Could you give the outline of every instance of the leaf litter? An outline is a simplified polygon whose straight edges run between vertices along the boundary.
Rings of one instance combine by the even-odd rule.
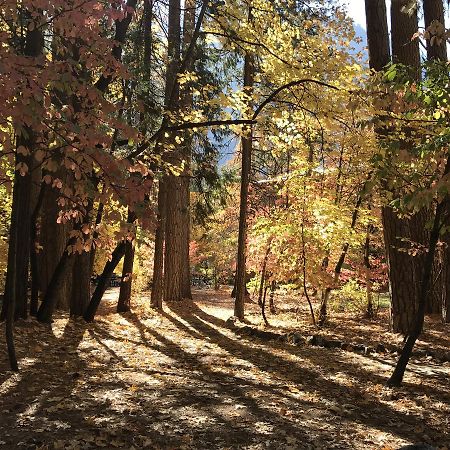
[[[150,310],[146,295],[136,299],[133,312],[120,315],[114,313],[115,295],[108,295],[94,324],[88,324],[59,313],[51,327],[40,325],[31,319],[17,323],[16,338],[21,371],[15,375],[7,370],[6,348],[1,347],[0,376],[0,448],[47,449],[142,449],[393,449],[412,442],[425,442],[443,450],[449,447],[450,405],[449,366],[421,358],[411,362],[403,388],[392,390],[384,385],[396,359],[396,354],[382,353],[360,354],[340,349],[328,349],[301,343],[297,345],[239,335],[226,321],[232,314],[232,301],[228,291],[196,291],[195,300],[165,305],[163,314]],[[385,317],[372,323],[341,315],[333,318],[322,335],[356,342],[398,344],[398,337],[389,333],[383,326]],[[305,312],[294,311],[286,298],[277,315],[268,316],[274,331],[299,331],[305,335],[314,333]],[[419,346],[449,350],[449,326],[433,324],[433,331],[423,337]],[[248,324],[263,329],[257,305],[248,304]]]

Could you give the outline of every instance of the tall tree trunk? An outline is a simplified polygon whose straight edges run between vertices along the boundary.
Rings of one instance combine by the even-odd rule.
[[[16,293],[15,291],[16,287],[16,271],[11,269],[9,277],[9,289],[5,289],[4,301],[3,302],[3,307],[6,317],[6,341],[10,366],[12,371],[18,371],[18,366],[14,341],[14,317]],[[18,234],[10,231],[10,236],[8,254],[8,267],[15,268],[16,264],[17,235]],[[17,224],[18,208],[12,209],[10,226],[11,230],[15,229]]]
[[[424,231],[423,215],[419,214],[409,220],[400,218],[395,210],[389,206],[384,206],[382,210],[382,218],[386,251],[386,257],[388,264],[391,299],[391,325],[394,332],[407,334],[412,326],[416,311],[418,288],[418,269],[423,263],[423,258],[411,256],[407,253],[399,250],[405,246],[403,239],[410,239],[415,242],[423,243],[426,238]],[[420,65],[419,44],[417,39],[410,40],[418,28],[417,11],[410,15],[402,9],[409,4],[409,0],[392,0],[391,5],[391,28],[393,61],[404,64],[410,67],[410,74],[418,80],[420,76]],[[369,52],[379,56],[379,49],[369,46]],[[385,135],[386,131],[381,129],[376,131],[381,135]],[[380,70],[378,63],[374,70]],[[381,55],[373,60],[381,59]]]
[[[366,25],[367,31],[367,36],[369,52],[369,60],[370,68],[377,72],[381,71],[391,61],[386,5],[385,0],[365,0]]]
[[[240,198],[239,225],[237,259],[236,282],[235,280],[236,292],[234,311],[234,315],[243,321],[244,317],[244,308],[246,297],[246,271],[247,237],[248,201],[248,196],[250,177],[253,139],[252,126],[250,125],[243,130],[245,134],[242,138],[242,158],[241,175]],[[248,95],[252,95],[254,79],[254,64],[252,55],[246,52],[244,64],[244,89]],[[249,112],[251,116],[251,105],[248,105]]]
[[[39,275],[38,254],[37,250],[38,240],[38,219],[44,198],[45,190],[45,185],[41,184],[38,196],[31,217],[30,242],[30,261],[31,283],[30,315],[36,316],[38,311],[39,301],[40,282]]]
[[[57,202],[60,195],[61,194],[49,185],[44,186],[45,192],[40,214],[40,243],[42,250],[38,253],[39,281],[42,292],[45,298],[47,289],[53,277],[55,271],[61,258],[65,251],[69,233],[72,227],[70,223],[57,223],[58,216],[61,209]],[[56,296],[56,305],[69,311],[72,285],[72,276],[67,273],[62,276]],[[62,179],[64,183],[70,183],[68,170],[62,169],[54,175]]]
[[[181,203],[181,182],[180,177],[173,174],[168,174],[163,179],[165,195],[165,206],[159,214],[165,213],[163,222],[165,226],[164,237],[164,299],[177,301],[182,299],[181,284],[182,263],[181,252],[181,228],[182,224]],[[180,89],[177,79],[180,67],[181,34],[180,19],[180,0],[169,0],[168,37],[168,54],[169,62],[166,75],[165,98],[165,109],[172,113],[180,108],[179,96]],[[179,166],[182,160],[180,154],[171,141],[166,143],[173,146],[172,150],[166,160],[174,166]]]
[[[426,255],[423,273],[421,283],[421,290],[418,302],[418,307],[414,322],[408,334],[398,362],[393,373],[388,381],[388,385],[393,386],[397,386],[401,385],[407,365],[409,361],[415,343],[421,333],[423,328],[427,296],[430,295],[432,272],[435,252],[440,236],[441,222],[444,215],[448,198],[448,193],[437,205],[433,222],[433,226],[429,238],[428,251]],[[446,176],[450,171],[450,157],[448,156],[443,176]]]
[[[445,26],[444,4],[442,0],[423,0],[423,9],[425,25],[426,30],[436,21],[443,26]],[[430,62],[432,60],[447,61],[447,54],[446,39],[441,36],[439,40],[434,39],[431,43],[431,39],[427,40],[427,58]]]
[[[75,255],[72,273],[73,280],[71,296],[70,311],[70,315],[76,317],[82,317],[90,301],[91,281],[91,275],[92,275],[90,262],[91,258],[90,251],[83,251],[83,253]]]
[[[132,239],[126,241],[123,267],[120,288],[120,290],[117,308],[117,312],[128,312],[131,308],[131,298],[133,275],[133,271],[136,237],[136,226],[134,223],[136,219],[136,215],[132,211],[128,210],[128,223],[133,227]]]
[[[165,223],[166,227],[165,234],[164,263],[164,298],[168,301],[179,301],[183,299],[182,286],[183,263],[182,252],[182,239],[183,235],[182,230],[183,225],[182,212],[182,188],[181,177],[173,175],[168,175],[168,182],[166,188],[166,204],[165,208],[166,214]]]
[[[411,75],[414,79],[420,79],[420,60],[419,43],[418,39],[412,39],[413,35],[418,32],[418,23],[417,8],[411,13],[403,9],[411,5],[411,0],[391,0],[391,34],[392,54],[393,62],[403,64],[409,67]]]
[[[91,277],[92,273],[91,268],[91,258],[92,244],[89,244],[89,247],[84,249],[81,254],[74,255],[74,262],[72,272],[72,287],[70,307],[70,315],[76,317],[82,317],[89,303],[91,294]],[[83,224],[87,225],[91,223],[91,215],[93,207],[93,200],[89,198],[84,215]],[[90,237],[90,233],[88,236],[83,235],[84,244],[86,245],[86,240]]]
[[[164,179],[159,180],[158,195],[158,221],[155,233],[154,255],[153,266],[153,278],[151,294],[151,307],[158,309],[162,309],[164,290],[164,244],[165,222],[165,211],[164,211],[166,203],[165,188],[165,183]]]
[[[406,251],[408,246],[402,239],[410,239],[408,221],[399,217],[396,211],[391,207],[385,206],[382,211],[382,219],[387,261],[389,274],[391,301],[391,326],[394,332],[405,334],[406,336],[413,325],[416,311],[416,288],[420,281],[416,277],[416,272],[413,268],[413,259]]]
[[[441,36],[434,34],[433,31],[444,30],[445,24],[444,6],[442,0],[423,0],[423,8],[425,27],[431,34],[430,39],[426,40],[427,50],[427,61],[447,61],[447,50],[446,39]],[[426,308],[426,313],[442,314],[443,320],[450,319],[445,310],[447,303],[446,298],[450,298],[450,285],[445,278],[447,272],[450,272],[450,260],[445,257],[445,249],[437,248],[434,263],[432,279],[432,295],[428,297]]]
[[[190,210],[190,178],[193,140],[191,132],[186,132],[183,147],[183,153],[184,169],[181,180],[181,218],[182,222],[181,231],[181,266],[182,270],[181,277],[181,290],[183,298],[192,299],[191,284],[191,276],[189,252],[191,219]],[[196,0],[186,0],[183,25],[183,52],[184,58],[188,57],[187,53],[192,42],[195,26],[195,22]],[[187,112],[192,109],[193,97],[189,86],[185,85],[180,94],[181,99],[181,107]],[[195,58],[191,56],[185,65],[187,71],[193,71],[193,63]]]
[[[20,174],[19,171],[15,171],[13,192],[12,211],[12,217],[15,217],[15,227],[11,226],[9,240],[14,249],[15,257],[8,260],[5,290],[5,298],[10,300],[4,302],[1,315],[4,319],[8,313],[5,308],[14,303],[14,318],[27,318],[27,297],[30,245],[31,212],[32,180],[32,171],[36,138],[34,131],[31,127],[21,124],[19,128],[23,128],[23,132],[17,131],[16,146],[17,148],[15,166],[22,165],[26,168],[24,174]],[[27,31],[23,48],[23,56],[35,58],[42,54],[44,41],[41,28],[35,28]],[[26,30],[31,20],[28,11],[24,10],[20,13],[24,15]],[[9,254],[13,251],[10,247]]]

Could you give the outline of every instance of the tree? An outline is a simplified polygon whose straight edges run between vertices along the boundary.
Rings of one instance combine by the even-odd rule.
[[[136,216],[132,211],[128,211],[128,218],[127,222],[134,228],[133,232],[127,238],[125,245],[124,259],[122,273],[118,303],[117,308],[117,312],[125,312],[130,311],[131,305],[131,295],[133,275],[133,268],[135,249],[136,233],[134,221],[136,220]]]
[[[234,310],[234,315],[244,321],[244,307],[247,294],[246,285],[246,267],[247,247],[248,193],[250,177],[252,152],[252,142],[253,138],[251,126],[243,130],[244,135],[241,140],[241,157],[242,161],[241,172],[240,202],[239,215],[239,225],[237,255],[236,282],[235,280],[236,294]],[[252,88],[254,81],[254,64],[253,57],[248,53],[246,53],[244,63],[244,89],[249,97],[252,95]],[[251,103],[248,107],[251,116]],[[249,10],[249,16],[251,19],[251,13]]]
[[[427,39],[426,43],[427,49],[427,59],[430,61],[434,60],[443,61],[447,61],[447,54],[446,41],[444,36],[445,30],[445,21],[443,0],[423,0],[423,8],[425,27],[427,31]]]
[[[15,219],[11,221],[9,243],[10,247],[9,254],[15,253],[8,261],[5,290],[5,300],[3,309],[13,305],[15,317],[26,318],[28,305],[27,294],[30,244],[31,208],[32,176],[33,162],[37,138],[32,119],[31,123],[22,120],[13,124],[16,137],[15,169],[11,217]],[[28,71],[33,71],[33,66],[42,54],[44,42],[41,28],[32,27],[35,23],[30,11],[23,9],[20,13],[20,19],[28,30],[24,38],[19,43],[19,48],[13,50],[23,57],[23,62]],[[40,103],[28,97],[32,88],[27,79],[25,86],[26,90],[19,94],[24,103],[31,103],[27,106],[37,114],[40,109]],[[8,311],[2,310],[2,316],[8,315]]]
[[[407,335],[413,325],[417,304],[417,298],[422,258],[413,256],[408,253],[408,241],[423,242],[424,216],[418,213],[411,219],[402,218],[396,210],[390,204],[383,206],[382,215],[384,236],[389,273],[391,300],[391,324],[393,331]],[[411,40],[418,28],[416,8],[410,14],[405,9],[411,4],[406,0],[396,0],[391,3],[392,55],[394,63],[402,63],[410,67],[410,75],[417,80],[420,75],[420,58],[418,40]],[[395,199],[398,193],[389,193],[389,189],[384,188],[390,199]],[[378,130],[379,135],[382,139],[389,130]],[[369,52],[377,52],[376,48],[369,46]],[[384,24],[380,27],[385,30]],[[377,64],[376,69],[381,69]],[[376,17],[372,16],[372,20]]]

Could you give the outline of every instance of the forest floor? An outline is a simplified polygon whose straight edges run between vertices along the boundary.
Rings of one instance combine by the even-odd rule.
[[[104,300],[96,322],[92,324],[67,319],[67,315],[59,314],[51,327],[37,324],[34,320],[20,321],[16,327],[16,340],[21,370],[17,375],[8,371],[4,343],[0,344],[0,449],[89,449],[93,448],[160,449],[393,449],[408,443],[426,442],[442,449],[450,448],[450,365],[425,357],[414,359],[409,366],[403,387],[395,390],[385,387],[385,382],[395,365],[396,356],[389,353],[362,354],[340,349],[328,349],[307,344],[293,345],[275,340],[264,341],[256,337],[239,335],[226,321],[234,311],[229,291],[195,291],[194,301],[165,305],[163,314],[148,308],[148,297],[141,297],[131,313],[115,315],[117,290],[111,289]],[[320,335],[375,346],[379,343],[400,345],[399,338],[387,331],[388,316],[382,314],[373,322],[345,314],[332,314],[329,325]],[[267,315],[274,331],[297,330],[306,336],[317,333],[310,324],[306,309],[297,307],[298,300],[288,299],[277,315]],[[450,327],[429,320],[420,347],[450,351]],[[262,328],[260,314],[256,304],[248,304],[248,322]]]

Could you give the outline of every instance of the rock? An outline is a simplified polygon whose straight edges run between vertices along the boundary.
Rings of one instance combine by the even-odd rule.
[[[362,344],[353,344],[352,346],[355,352],[356,352],[360,353],[365,354],[365,351],[366,347]]]
[[[386,348],[382,343],[378,343],[375,350],[376,350],[377,353],[386,353]]]
[[[325,346],[325,342],[324,338],[318,335],[311,335],[306,338],[306,342],[311,345],[315,346],[319,346],[323,347]]]
[[[305,339],[301,334],[294,332],[286,335],[286,341],[294,345],[299,345],[305,343],[306,340]]]
[[[239,320],[236,316],[230,316],[226,321],[226,325],[229,326],[236,326],[236,322],[240,321]]]

